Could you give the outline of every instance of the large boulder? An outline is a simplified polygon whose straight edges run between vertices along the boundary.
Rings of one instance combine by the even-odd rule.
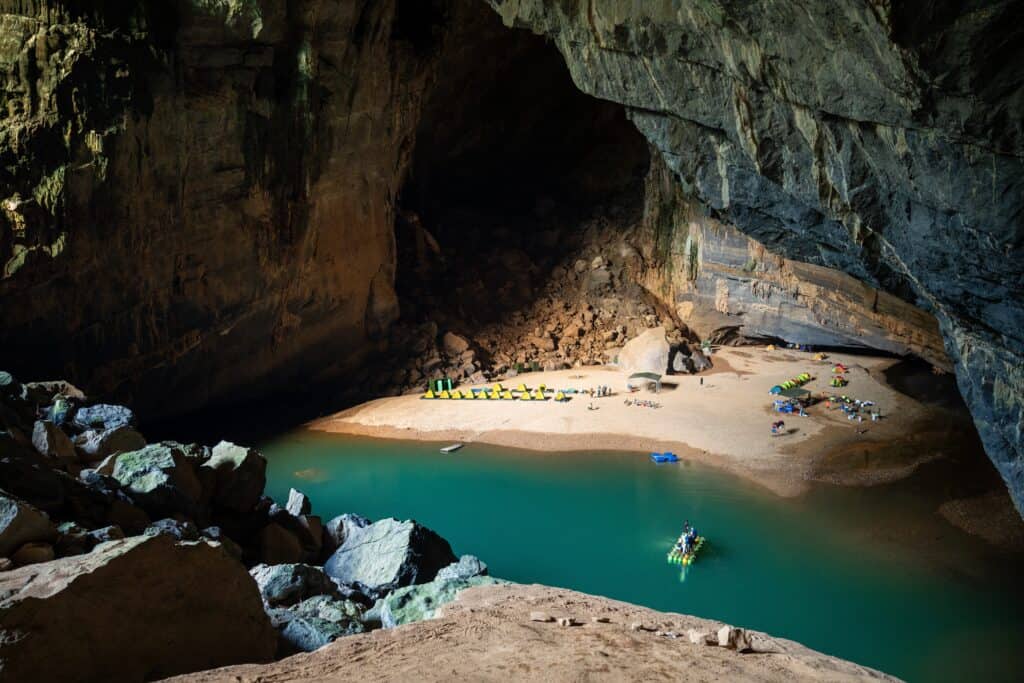
[[[75,438],[74,444],[81,455],[81,459],[87,462],[101,461],[112,454],[142,449],[147,445],[143,436],[132,427],[127,425],[122,425],[108,430],[87,430]]]
[[[262,562],[271,565],[300,563],[305,554],[303,546],[297,536],[286,528],[275,522],[271,522],[262,528],[259,533],[259,557]]]
[[[5,681],[142,681],[237,663],[270,660],[276,649],[276,635],[263,609],[258,590],[245,568],[215,543],[177,543],[169,536],[140,536],[102,544],[90,553],[0,573],[0,622],[7,633],[18,636],[0,639],[0,654]]]
[[[130,409],[124,406],[108,404],[98,404],[80,408],[75,412],[74,423],[83,429],[96,429],[107,430],[134,423],[134,415]]]
[[[270,607],[289,606],[318,595],[340,596],[337,586],[321,567],[298,563],[292,564],[266,565],[260,564],[250,570],[250,574],[256,582],[264,602]]]
[[[343,583],[360,585],[367,595],[379,596],[400,587],[433,580],[439,570],[457,561],[447,541],[431,530],[411,520],[404,521],[388,518],[366,526],[351,529],[343,543],[323,567],[329,575]]]
[[[433,618],[440,607],[454,600],[461,591],[474,586],[498,584],[504,582],[487,576],[477,576],[464,579],[439,579],[423,584],[407,586],[394,591],[383,598],[380,608],[380,619],[384,628],[390,628],[427,619]]]
[[[214,448],[212,454],[201,467],[215,472],[215,486],[213,494],[213,501],[218,507],[237,512],[247,512],[252,510],[259,501],[266,483],[266,459],[255,450],[221,440]]]
[[[0,557],[8,557],[22,545],[32,542],[50,542],[56,540],[57,532],[56,528],[47,516],[35,508],[6,494],[0,489]]]
[[[651,372],[659,374],[666,374],[669,366],[670,345],[667,339],[665,327],[655,327],[644,332],[626,343],[618,354],[618,363],[621,369],[629,373],[642,372]]]
[[[141,449],[112,455],[96,468],[99,473],[112,476],[139,506],[148,513],[157,517],[172,515],[179,512],[193,514],[202,492],[202,487],[191,462],[182,451],[180,445],[173,442],[163,442],[146,446]]]

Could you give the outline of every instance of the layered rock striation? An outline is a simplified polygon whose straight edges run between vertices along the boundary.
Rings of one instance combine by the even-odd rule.
[[[507,26],[526,27],[549,36],[562,52],[578,87],[596,97],[624,103],[637,127],[658,149],[684,190],[720,219],[790,259],[840,270],[928,308],[937,318],[961,388],[989,454],[1024,510],[1024,335],[1024,230],[1021,219],[1024,194],[1020,24],[1011,17],[1016,3],[995,0],[967,5],[942,2],[881,4],[854,0],[814,5],[787,1],[674,3],[600,0],[584,3],[550,3],[533,0],[491,1]]]

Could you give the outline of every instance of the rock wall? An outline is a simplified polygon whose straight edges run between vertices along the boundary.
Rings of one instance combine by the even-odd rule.
[[[117,3],[60,3],[5,0],[0,3],[0,73],[6,97],[0,119],[0,258],[3,262],[1,347],[12,368],[39,376],[69,376],[101,393],[130,399],[153,416],[199,407],[234,390],[258,394],[293,380],[342,371],[360,362],[398,310],[394,289],[393,207],[430,65],[431,5],[407,2],[348,2],[192,1],[132,3],[130,12]]]
[[[938,0],[921,3],[854,0],[809,5],[788,0],[673,2],[490,0],[505,23],[548,35],[560,49],[578,86],[587,93],[627,105],[636,124],[663,156],[683,187],[718,219],[732,224],[772,250],[798,261],[835,268],[930,309],[937,317],[963,393],[989,453],[1024,511],[1024,267],[1024,172],[1024,99],[1019,68],[1024,44],[1012,1],[986,0],[964,4]]]
[[[944,369],[952,369],[935,317],[899,298],[834,269],[783,258],[732,226],[710,217],[697,200],[687,197],[661,157],[654,158],[646,180],[643,219],[629,241],[638,247],[643,265],[634,275],[637,281],[657,296],[694,332],[706,339],[729,329],[746,338],[780,339],[792,343],[880,350],[900,355],[915,354]]]

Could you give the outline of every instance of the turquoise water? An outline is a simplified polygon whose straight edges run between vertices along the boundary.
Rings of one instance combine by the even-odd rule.
[[[477,554],[490,565],[493,576],[565,587],[667,610],[688,613],[754,628],[915,681],[1023,680],[1024,601],[1014,583],[1015,568],[995,559],[963,572],[952,564],[925,559],[907,546],[938,547],[938,558],[981,553],[978,543],[958,532],[946,532],[928,518],[929,505],[915,506],[911,497],[822,488],[797,500],[783,500],[732,476],[694,464],[652,465],[643,454],[536,454],[473,444],[452,456],[439,455],[436,444],[360,439],[297,432],[262,446],[269,460],[268,493],[283,502],[291,485],[305,491],[323,519],[348,511],[375,519],[390,516],[416,519],[447,537],[456,552]],[[686,519],[693,521],[710,542],[685,575],[665,562],[665,554]],[[913,518],[903,534],[887,526],[894,515]]]

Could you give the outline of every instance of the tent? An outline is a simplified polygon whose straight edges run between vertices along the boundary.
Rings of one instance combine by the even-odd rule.
[[[436,396],[432,390],[428,390],[422,397],[422,398],[427,399],[436,399]]]
[[[777,395],[782,393],[783,392],[783,388],[778,385],[774,385],[770,390],[770,394]]]
[[[499,383],[494,383],[493,388],[494,392],[496,392],[500,393],[503,389],[502,385]]]
[[[443,399],[447,399],[452,398],[447,390],[443,390],[438,396],[438,398]]]
[[[525,383],[521,383],[516,389],[517,391],[522,392],[527,392],[528,388],[526,387]]]
[[[637,379],[640,380],[646,380],[647,382],[655,384],[655,391],[660,392],[662,375],[651,372],[637,372],[630,375],[628,385],[633,386],[634,384],[633,380]]]
[[[539,388],[535,391],[534,396],[534,400],[542,400],[540,401],[546,400],[546,398],[541,388]]]
[[[510,390],[506,390],[502,392],[501,397],[504,400],[513,400],[514,398]]]
[[[559,391],[554,395],[554,400],[559,402],[567,400],[566,399],[566,397],[564,393],[560,391]]]

